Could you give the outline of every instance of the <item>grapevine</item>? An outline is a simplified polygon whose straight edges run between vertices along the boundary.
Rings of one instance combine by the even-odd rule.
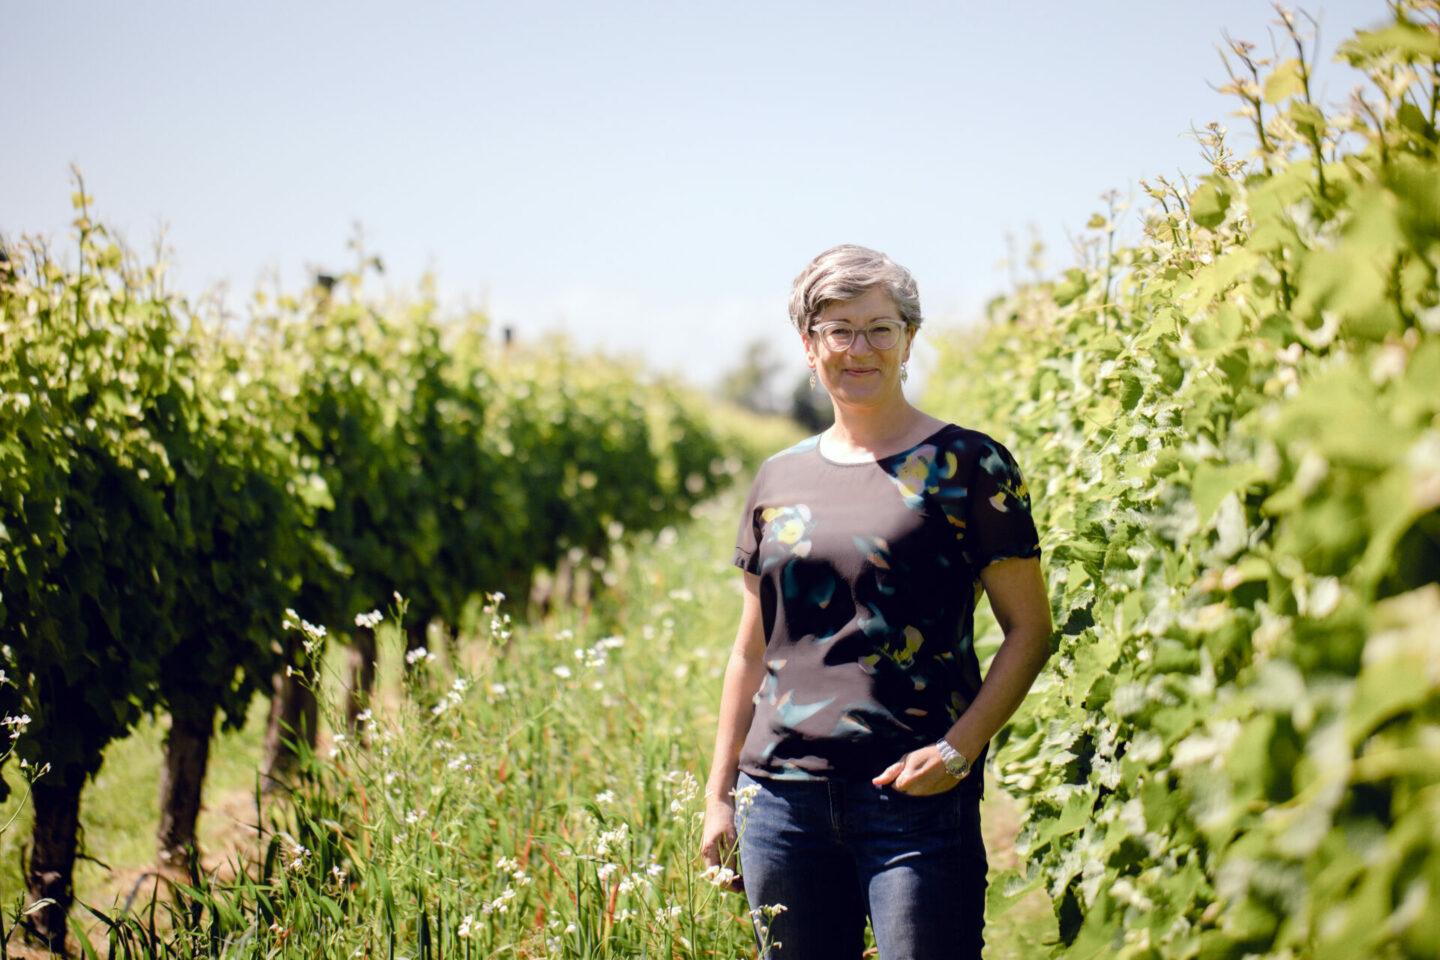
[[[1193,190],[1158,179],[1143,243],[998,300],[984,335],[947,351],[931,400],[958,418],[991,428],[1022,451],[1036,496],[1059,633],[1052,666],[996,755],[1002,784],[1031,800],[1018,850],[1028,866],[1008,879],[996,903],[1042,888],[1056,907],[1056,954],[1068,957],[1416,957],[1440,954],[1440,644],[1440,178],[1436,152],[1440,10],[1432,3],[1396,3],[1393,25],[1351,38],[1340,54],[1367,79],[1346,110],[1324,114],[1310,97],[1302,23],[1282,10],[1280,23],[1296,55],[1267,61],[1246,44],[1232,43],[1233,92],[1259,138],[1254,157],[1237,157],[1218,124],[1200,134],[1212,170]]]

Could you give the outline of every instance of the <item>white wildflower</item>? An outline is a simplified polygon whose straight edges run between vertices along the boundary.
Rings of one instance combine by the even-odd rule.
[[[31,717],[27,714],[21,714],[14,716],[6,715],[0,725],[10,727],[10,739],[15,740],[19,738],[31,722]]]
[[[507,913],[512,902],[516,897],[516,891],[511,887],[507,886],[505,890],[494,900],[483,905],[482,912],[487,913],[496,912],[502,913]]]
[[[709,865],[702,874],[703,879],[716,886],[726,886],[738,876],[733,869],[718,865]]]
[[[749,810],[759,792],[759,784],[752,784],[748,786],[732,789],[730,793],[734,799],[737,812],[743,814]]]
[[[600,834],[596,847],[596,853],[602,857],[607,855],[613,846],[619,848],[628,838],[629,830],[628,823],[622,821],[618,827],[610,831],[605,831]]]

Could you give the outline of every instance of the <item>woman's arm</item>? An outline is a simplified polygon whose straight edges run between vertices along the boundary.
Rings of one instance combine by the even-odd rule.
[[[947,733],[945,738],[961,754],[973,761],[1020,705],[1051,652],[1049,642],[1053,627],[1043,573],[1038,558],[1013,558],[996,562],[981,570],[980,578],[1004,638],[974,700]],[[902,792],[920,795],[942,792],[955,786],[956,780],[946,772],[938,751],[933,745],[909,752],[873,781],[876,785],[891,783]]]
[[[701,852],[706,865],[735,869],[736,830],[734,824],[734,799],[732,795],[738,776],[738,758],[753,715],[753,698],[765,675],[764,656],[765,644],[759,595],[759,577],[748,572],[744,576],[744,600],[736,637],[725,672],[713,758],[706,791],[706,803]],[[736,882],[729,885],[734,890],[742,889],[741,883]]]

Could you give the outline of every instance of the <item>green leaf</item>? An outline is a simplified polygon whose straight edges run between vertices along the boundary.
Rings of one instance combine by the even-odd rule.
[[[1406,22],[1394,24],[1378,31],[1359,31],[1353,38],[1341,46],[1340,54],[1353,56],[1359,54],[1374,56],[1396,53],[1408,59],[1440,61],[1440,36],[1418,24]]]
[[[1086,826],[1090,821],[1094,812],[1095,797],[1086,792],[1079,792],[1069,798],[1054,825],[1054,836],[1063,836],[1079,830]]]
[[[1403,156],[1396,161],[1390,175],[1389,188],[1397,200],[1395,206],[1408,242],[1419,250],[1425,250],[1440,239],[1440,178],[1433,158],[1427,162],[1415,157]]]
[[[1190,331],[1200,349],[1208,351],[1225,349],[1234,344],[1244,331],[1245,321],[1239,310],[1230,302],[1222,302],[1207,316],[1191,324]]]
[[[998,876],[993,877],[987,888],[986,905],[986,917],[993,921],[1037,890],[1044,889],[1044,875],[1038,871],[1028,878],[1012,869],[1001,872]]]
[[[1265,79],[1263,97],[1265,103],[1274,104],[1288,97],[1300,95],[1304,92],[1303,65],[1298,59],[1287,59],[1276,66]]]
[[[1066,271],[1066,279],[1054,289],[1052,295],[1056,303],[1062,307],[1081,297],[1091,285],[1086,273],[1077,268],[1071,268]]]
[[[1212,229],[1223,221],[1232,199],[1229,192],[1218,187],[1212,179],[1207,179],[1190,197],[1190,214],[1193,221],[1200,226]]]
[[[1202,322],[1213,301],[1226,292],[1234,285],[1252,277],[1255,272],[1261,268],[1263,261],[1259,255],[1245,248],[1233,248],[1207,266],[1195,272],[1189,284],[1188,296],[1182,295],[1187,302],[1188,312],[1196,322]]]
[[[1404,101],[1398,108],[1396,118],[1401,126],[1422,140],[1434,141],[1436,131],[1428,119],[1412,102]]]
[[[1430,693],[1427,664],[1423,656],[1402,655],[1364,666],[1356,681],[1346,725],[1349,742],[1359,744],[1378,725],[1403,713],[1417,708],[1426,701]]]
[[[318,897],[320,904],[324,911],[335,924],[341,924],[345,922],[344,914],[340,906],[330,897],[322,893]]]
[[[1316,377],[1267,426],[1266,433],[1280,443],[1289,443],[1300,437],[1309,438],[1319,452],[1332,462],[1379,471],[1391,465],[1407,446],[1408,433],[1389,416],[1377,401],[1375,386],[1366,372],[1352,364],[1331,369]]]
[[[1261,466],[1253,462],[1223,465],[1214,464],[1208,461],[1197,464],[1192,471],[1191,498],[1195,505],[1202,524],[1208,524],[1222,500],[1231,493],[1241,493],[1249,486],[1265,477],[1265,471]]]
[[[1292,121],[1301,134],[1307,137],[1318,137],[1326,130],[1327,122],[1323,112],[1318,108],[1304,101],[1294,100],[1290,103],[1289,112]]]

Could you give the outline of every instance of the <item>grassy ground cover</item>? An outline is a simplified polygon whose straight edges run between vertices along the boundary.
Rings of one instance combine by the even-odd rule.
[[[754,955],[743,900],[706,884],[696,858],[701,796],[719,686],[738,611],[739,576],[728,563],[742,488],[697,508],[695,522],[648,538],[593,570],[610,588],[586,609],[565,608],[534,624],[509,623],[498,609],[458,648],[437,640],[405,673],[393,610],[381,624],[383,683],[365,736],[322,734],[318,755],[292,793],[265,804],[263,836],[257,836],[254,785],[264,710],[218,741],[201,832],[211,878],[200,886],[198,920],[175,922],[161,903],[158,941],[127,933],[139,955],[194,956],[215,938],[235,955],[423,955],[601,957]],[[110,915],[129,900],[142,911],[156,884],[152,874],[155,790],[162,720],[112,747],[84,812],[87,861],[77,876],[78,899]],[[1003,911],[997,882],[990,928],[991,958],[1021,957],[1054,926],[1042,897]],[[1010,799],[992,788],[986,809],[993,869],[1013,866],[1017,813]],[[18,896],[17,847],[24,832],[25,813],[3,834],[4,903]],[[82,925],[101,949],[106,925],[81,909]],[[324,655],[330,694],[338,689],[337,650]]]

